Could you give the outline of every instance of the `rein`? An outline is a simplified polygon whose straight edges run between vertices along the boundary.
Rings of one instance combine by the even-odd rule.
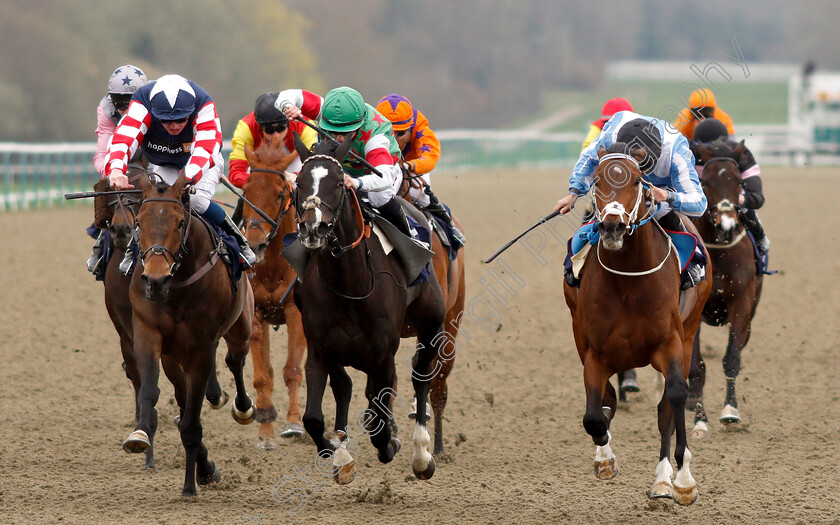
[[[287,192],[283,191],[281,195],[282,199],[280,207],[272,222],[261,219],[245,219],[243,222],[246,228],[246,233],[249,228],[253,228],[260,229],[260,225],[265,224],[271,224],[271,230],[266,236],[266,244],[269,244],[276,236],[279,232],[280,226],[284,218],[292,206],[293,200],[292,198],[293,190],[290,183],[285,178],[285,173],[277,170],[258,168],[252,168],[250,173],[259,172],[270,173],[280,175],[283,179],[286,191],[288,189],[288,200],[287,197]]]
[[[648,270],[636,272],[625,272],[613,269],[605,265],[602,261],[600,255],[600,248],[601,242],[599,241],[596,248],[596,252],[599,264],[606,270],[611,273],[618,275],[635,277],[636,276],[645,276],[656,272],[662,268],[665,263],[669,258],[674,247],[673,242],[658,222],[654,221],[667,240],[668,242],[668,251],[662,261],[655,267]]]

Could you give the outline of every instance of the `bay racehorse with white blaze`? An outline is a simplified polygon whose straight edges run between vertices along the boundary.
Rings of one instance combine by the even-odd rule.
[[[219,263],[219,245],[204,222],[190,213],[188,196],[184,195],[186,179],[183,171],[171,188],[162,182],[153,183],[146,177],[140,177],[143,200],[137,216],[140,256],[130,284],[134,349],[140,384],[138,394],[139,416],[137,426],[122,446],[128,452],[144,452],[150,445],[149,434],[157,417],[155,406],[159,397],[159,361],[176,363],[183,373],[175,378],[167,373],[174,386],[176,399],[182,408],[179,429],[186,456],[186,468],[182,496],[196,496],[196,485],[220,481],[220,470],[209,460],[200,419],[202,400],[214,363],[216,345],[223,336],[228,346],[226,362],[234,377],[237,392],[231,407],[234,419],[244,425],[254,420],[254,406],[246,392],[243,375],[253,315],[253,295],[247,278],[233,283],[226,267]]]
[[[324,437],[325,426],[321,404],[328,376],[336,401],[335,431],[342,439],[346,438],[352,383],[344,367],[351,366],[367,374],[365,394],[369,402],[365,427],[382,463],[390,462],[400,448],[400,442],[392,433],[394,387],[396,378],[395,357],[402,336],[418,336],[419,344],[412,372],[412,381],[418,404],[413,440],[412,470],[417,478],[428,479],[434,474],[435,461],[430,451],[431,440],[426,427],[426,404],[431,376],[430,365],[438,350],[446,344],[444,328],[445,302],[436,277],[432,273],[428,282],[410,287],[397,253],[386,255],[377,235],[371,235],[369,227],[363,220],[360,205],[355,193],[344,186],[342,165],[338,159],[344,159],[352,143],[349,135],[337,149],[325,143],[317,144],[315,156],[296,137],[296,148],[303,162],[297,181],[297,200],[300,242],[310,255],[294,295],[301,312],[308,346],[306,367],[307,391],[304,427],[315,443],[320,454],[330,454],[337,446]],[[351,482],[355,474],[355,463],[342,442],[334,456],[335,480],[341,484]]]
[[[697,498],[696,483],[689,470],[691,454],[687,446],[684,409],[693,340],[710,287],[708,279],[686,291],[682,313],[680,309],[680,263],[668,236],[655,220],[651,220],[650,194],[638,165],[647,153],[641,148],[631,150],[623,143],[616,143],[607,150],[598,150],[599,164],[593,180],[593,192],[600,239],[585,258],[579,289],[564,282],[564,295],[571,312],[575,343],[584,368],[586,408],[582,424],[596,445],[595,472],[600,479],[611,479],[618,471],[611,446],[610,423],[616,412],[616,392],[608,379],[618,372],[650,364],[665,377],[665,392],[658,405],[658,423],[661,439],[660,454],[654,483],[650,493],[651,498],[672,497],[679,504],[692,504]],[[679,472],[671,483],[673,470],[670,461],[671,436],[676,432],[675,458]]]
[[[750,337],[752,321],[761,295],[763,275],[757,274],[753,245],[740,218],[739,199],[741,191],[741,178],[738,161],[745,151],[743,141],[733,148],[721,140],[707,145],[698,144],[694,147],[704,165],[701,183],[710,205],[704,215],[695,220],[695,224],[707,247],[713,264],[712,291],[703,311],[702,321],[712,326],[729,325],[729,339],[723,359],[723,366],[726,379],[726,397],[719,419],[723,424],[734,425],[741,421],[735,388],[735,380],[740,370],[741,354]],[[705,380],[705,366],[700,349],[700,329],[695,339],[690,378],[688,409],[695,408],[694,437],[704,438],[709,430],[703,400],[703,391]]]

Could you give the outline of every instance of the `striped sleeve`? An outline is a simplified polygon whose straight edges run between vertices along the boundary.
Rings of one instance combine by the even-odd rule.
[[[183,171],[191,183],[196,183],[207,170],[213,166],[212,156],[221,150],[222,142],[222,134],[220,121],[214,103],[210,101],[200,108],[195,120],[194,140],[191,146],[191,156]]]
[[[145,106],[140,102],[132,100],[126,114],[121,120],[112,137],[105,164],[105,176],[109,175],[112,169],[118,169],[125,172],[128,162],[136,152],[151,124],[151,115]]]
[[[671,153],[670,177],[672,186],[674,190],[674,196],[670,203],[672,208],[689,216],[698,217],[703,214],[707,206],[707,200],[700,184],[699,177],[694,167],[695,163],[693,155],[684,136],[678,136]]]

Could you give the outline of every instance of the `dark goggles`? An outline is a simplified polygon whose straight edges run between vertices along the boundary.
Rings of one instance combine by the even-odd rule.
[[[188,119],[189,118],[185,117],[184,118],[172,120],[166,120],[162,119],[160,120],[162,124],[180,124],[185,123]]]
[[[108,94],[115,108],[120,111],[124,111],[128,108],[132,95],[130,94],[112,94]]]
[[[289,124],[282,122],[273,122],[271,123],[259,124],[264,134],[270,134],[284,132],[287,128]]]

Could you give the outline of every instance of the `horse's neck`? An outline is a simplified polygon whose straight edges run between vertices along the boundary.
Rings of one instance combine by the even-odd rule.
[[[356,247],[348,250],[336,258],[329,253],[330,248],[317,252],[318,267],[322,278],[331,284],[340,284],[347,289],[355,288],[361,289],[369,287],[368,265],[367,256],[367,242],[360,242]],[[356,241],[361,235],[350,206],[346,206],[342,213],[342,217],[335,226],[334,232],[338,240],[338,244],[343,247],[350,245]]]
[[[600,256],[603,261],[609,263],[610,267],[616,270],[634,272],[647,270],[657,266],[667,254],[669,249],[667,235],[660,230],[658,225],[654,223],[655,219],[651,219],[646,224],[639,227],[630,234],[625,234],[623,247],[619,250],[615,251],[600,248]]]
[[[186,251],[183,255],[181,267],[178,273],[187,272],[191,275],[195,270],[206,262],[207,255],[212,250],[210,233],[203,221],[195,216],[191,215],[189,231],[185,243]]]

